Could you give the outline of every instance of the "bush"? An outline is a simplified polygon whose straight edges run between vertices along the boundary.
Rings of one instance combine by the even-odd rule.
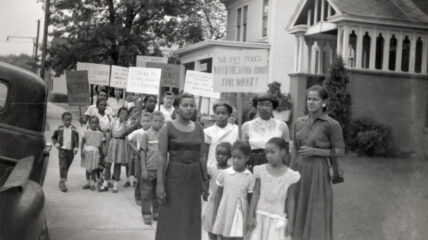
[[[68,103],[68,96],[66,94],[62,93],[50,93],[48,98],[49,102],[60,103]]]
[[[355,120],[351,123],[350,136],[350,149],[355,152],[359,155],[369,156],[374,157],[372,156],[390,157],[396,155],[396,150],[393,143],[392,131],[390,127],[383,124],[377,122],[369,118],[363,118]]]

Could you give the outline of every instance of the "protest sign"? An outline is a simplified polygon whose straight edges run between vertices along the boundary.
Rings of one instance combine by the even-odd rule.
[[[268,78],[268,57],[267,50],[239,50],[237,51],[223,51],[215,53],[213,59],[214,90],[218,92],[262,92],[266,89]]]
[[[163,87],[168,87],[179,88],[180,86],[180,66],[176,64],[172,64],[154,63],[147,63],[146,66],[150,68],[159,68],[162,70],[161,77],[161,81],[160,86]]]
[[[88,79],[88,72],[86,71],[71,71],[66,73],[67,92],[68,96],[68,102],[70,106],[76,106],[89,105],[90,103],[90,99]]]
[[[126,92],[128,92],[148,94],[157,95],[159,94],[160,83],[161,73],[161,69],[149,68],[130,67],[129,69]]]
[[[89,84],[99,85],[103,85],[107,86],[109,85],[110,73],[110,65],[100,64],[77,62],[77,71],[84,70],[88,71],[88,78]]]
[[[218,99],[220,98],[220,93],[218,92],[214,92],[213,85],[213,76],[211,73],[207,73],[199,72],[188,70],[186,73],[185,83],[184,88],[184,92],[192,93],[193,94],[199,96]]]
[[[128,69],[129,68],[112,65],[111,69],[110,86],[113,87],[117,88],[126,89],[127,85],[128,73]]]
[[[168,62],[168,58],[166,57],[147,56],[143,56],[141,55],[136,57],[136,67],[149,67],[145,64],[150,63],[162,63],[167,64]]]

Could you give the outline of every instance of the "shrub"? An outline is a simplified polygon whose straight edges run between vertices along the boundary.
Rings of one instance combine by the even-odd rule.
[[[50,93],[48,98],[49,102],[60,103],[68,103],[68,96],[66,94],[62,93]]]
[[[350,136],[350,146],[351,150],[356,152],[358,155],[371,156],[391,157],[396,155],[396,151],[393,142],[392,131],[390,127],[383,124],[377,122],[369,118],[363,118],[355,120],[351,123]]]

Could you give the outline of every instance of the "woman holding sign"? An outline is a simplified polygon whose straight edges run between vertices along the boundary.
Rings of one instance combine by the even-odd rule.
[[[126,107],[124,99],[122,99],[122,96],[123,90],[119,88],[115,88],[114,91],[114,97],[112,97],[108,98],[107,103],[107,104],[114,112],[114,114],[118,116],[118,110],[122,107]]]
[[[174,106],[176,110],[177,116],[176,120],[169,121],[162,127],[159,139],[159,153],[160,157],[158,166],[157,191],[157,195],[161,204],[160,206],[158,222],[156,233],[156,240],[196,240],[201,239],[201,193],[204,193],[204,199],[206,199],[206,184],[208,180],[206,166],[204,144],[204,133],[201,125],[191,120],[195,107],[195,100],[193,95],[185,93],[178,95],[174,102]],[[167,158],[169,154],[169,161],[167,164]]]
[[[265,145],[268,140],[274,137],[278,137],[282,138],[287,142],[289,142],[289,131],[286,124],[273,118],[273,110],[277,108],[279,103],[275,96],[267,94],[253,98],[253,105],[257,110],[258,115],[255,119],[245,123],[242,127],[242,140],[248,142],[251,147],[251,157],[246,166],[252,171],[253,167],[259,165],[267,163],[267,160],[265,154]]]

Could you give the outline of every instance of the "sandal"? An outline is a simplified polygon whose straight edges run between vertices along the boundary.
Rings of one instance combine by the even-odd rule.
[[[146,225],[150,225],[152,224],[152,220],[151,215],[143,214],[143,220]]]

